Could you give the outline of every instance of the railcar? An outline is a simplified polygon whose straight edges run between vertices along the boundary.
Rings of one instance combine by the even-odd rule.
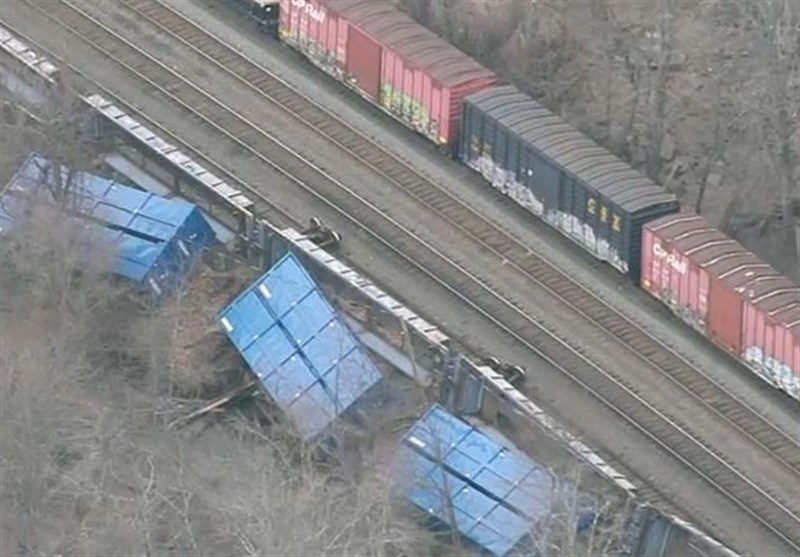
[[[463,100],[466,95],[493,86],[497,81],[496,75],[391,5],[373,0],[280,0],[280,37],[283,42],[298,50],[314,64],[402,123],[420,133],[448,153],[457,141]]]
[[[500,86],[472,94],[465,98],[458,157],[463,163],[480,172],[491,184],[595,256],[638,282],[641,233],[644,222],[679,211],[677,198],[601,147],[528,96],[511,86]]]
[[[765,381],[796,399],[800,399],[800,289],[740,244],[712,226],[701,216],[690,213],[678,213],[649,222],[644,228],[641,257],[642,265],[641,288],[664,304],[684,321],[723,350],[741,361]]]

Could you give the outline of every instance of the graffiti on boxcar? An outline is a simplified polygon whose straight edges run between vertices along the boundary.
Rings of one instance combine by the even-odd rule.
[[[678,273],[685,275],[688,269],[687,263],[678,256],[667,251],[658,242],[654,242],[652,250],[655,257],[663,260]]]
[[[793,373],[790,366],[770,356],[766,356],[761,348],[754,346],[745,348],[743,356],[745,360],[753,369],[767,380],[791,395],[796,398],[800,392],[800,378]]]
[[[299,10],[305,11],[311,19],[320,24],[324,22],[326,17],[326,13],[324,8],[315,6],[307,0],[291,0],[291,5]]]
[[[531,187],[519,181],[515,172],[505,169],[493,160],[491,144],[479,140],[475,135],[471,143],[472,149],[467,165],[479,172],[494,188],[500,191],[537,216],[541,218],[566,235],[573,238],[588,251],[624,273],[628,272],[628,262],[621,257],[619,252],[606,238],[598,237],[593,226],[584,222],[575,215],[546,206],[544,201],[538,198]],[[602,205],[601,212],[606,222],[611,214],[613,231],[621,232],[621,217],[610,212],[606,207]],[[533,173],[529,170],[527,175],[532,177]]]
[[[595,226],[591,223],[584,222],[579,216],[563,211],[559,211],[551,216],[545,215],[545,219],[565,234],[572,238],[599,259],[607,262],[625,274],[628,270],[628,262],[621,257],[619,251],[610,243],[609,239],[598,235]]]
[[[400,115],[405,119],[411,122],[414,126],[420,130],[427,130],[430,118],[427,109],[422,105],[407,95],[387,84],[381,85],[380,100],[381,105],[392,112]]]
[[[604,204],[600,203],[600,222],[605,223],[609,221],[610,216],[612,219],[612,227],[615,232],[621,232],[621,216],[611,213],[608,207]],[[587,202],[587,212],[593,215],[597,213],[597,208],[598,204],[597,200],[590,198]]]

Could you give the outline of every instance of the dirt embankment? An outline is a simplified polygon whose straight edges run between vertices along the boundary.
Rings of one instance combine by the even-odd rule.
[[[800,100],[800,5],[791,0],[682,2],[671,0],[644,1],[466,0],[396,0],[404,10],[561,115],[584,132],[677,194],[685,206],[698,210],[797,281],[800,244],[800,187],[798,114]]]

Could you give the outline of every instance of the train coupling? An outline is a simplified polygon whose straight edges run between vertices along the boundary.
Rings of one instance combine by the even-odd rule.
[[[321,248],[334,247],[341,242],[341,235],[336,231],[324,225],[319,217],[314,216],[309,219],[309,225],[302,233]]]
[[[501,362],[496,356],[490,356],[484,359],[484,364],[502,375],[510,384],[517,385],[522,383],[526,380],[527,372],[522,366],[515,364],[510,364],[505,362]]]

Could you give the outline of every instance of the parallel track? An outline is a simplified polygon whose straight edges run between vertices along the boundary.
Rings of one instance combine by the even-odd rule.
[[[797,531],[799,522],[795,512],[742,475],[663,413],[649,404],[618,379],[609,375],[559,339],[535,323],[474,276],[365,200],[229,108],[211,97],[79,9],[61,4],[49,6],[42,14],[71,31],[162,93],[190,114],[288,176],[310,193],[371,235],[388,249],[455,295],[521,343],[539,354],[585,388],[638,430],[693,470],[795,550],[800,549]],[[487,228],[488,240],[514,258],[518,244],[508,237],[504,241],[499,228]],[[441,209],[451,219],[464,219],[465,208],[452,198]],[[420,195],[431,193],[432,184],[417,174],[407,187],[416,188]],[[345,124],[327,122],[326,136],[337,133],[358,134]],[[381,165],[393,160],[399,166],[390,170],[398,171],[403,163],[385,153],[370,165]],[[305,104],[294,108],[307,122],[314,113]],[[539,273],[558,272],[542,259]],[[441,206],[443,193],[429,198],[431,206]],[[273,85],[262,69],[261,90]],[[171,15],[158,15],[161,25],[178,16],[170,10]],[[405,180],[412,175],[399,173],[395,180]],[[359,156],[365,158],[376,154],[367,150]],[[293,92],[286,100],[286,105],[298,96]],[[364,149],[357,144],[348,150]],[[390,245],[384,238],[393,238]]]
[[[663,373],[664,377],[683,388],[685,393],[709,408],[772,455],[800,479],[800,442],[777,428],[752,408],[665,344],[560,270],[543,256],[535,252],[408,164],[272,73],[169,7],[154,0],[122,0],[135,12],[195,51],[201,56],[307,125],[398,186],[399,190],[409,194],[484,247],[496,254],[585,318],[613,336],[617,342]]]

